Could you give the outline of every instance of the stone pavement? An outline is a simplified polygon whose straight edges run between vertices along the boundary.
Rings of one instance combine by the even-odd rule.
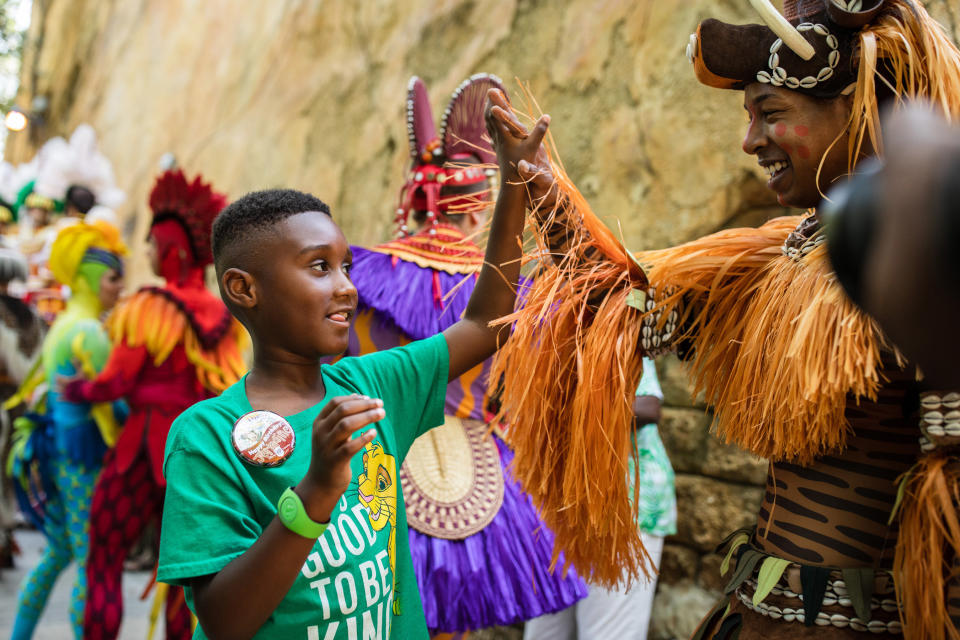
[[[14,536],[22,551],[21,555],[16,557],[16,569],[0,571],[0,639],[6,640],[10,635],[15,615],[19,587],[28,570],[37,564],[46,542],[42,535],[35,531],[18,530]],[[76,568],[72,564],[59,578],[35,633],[34,640],[70,640],[72,636],[67,610]],[[144,603],[138,598],[150,577],[149,572],[125,572],[123,580],[125,615],[118,640],[146,640],[149,610],[152,598]],[[155,637],[162,638],[162,628],[155,633]]]

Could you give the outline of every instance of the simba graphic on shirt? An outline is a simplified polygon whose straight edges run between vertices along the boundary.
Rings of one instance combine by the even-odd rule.
[[[356,484],[343,496],[331,516],[330,525],[318,541],[301,570],[301,574],[308,582],[323,623],[307,626],[307,640],[327,640],[346,638],[390,637],[391,613],[398,615],[396,587],[396,510],[397,501],[395,457],[387,454],[381,441],[374,441],[366,445],[362,456],[352,461]]]
[[[400,615],[399,596],[396,591],[396,521],[397,501],[396,466],[394,457],[386,454],[380,442],[371,442],[366,445],[362,459],[364,471],[358,476],[358,497],[360,504],[369,510],[369,521],[374,530],[380,531],[389,526],[388,550],[391,572],[394,576],[393,587],[393,615]]]

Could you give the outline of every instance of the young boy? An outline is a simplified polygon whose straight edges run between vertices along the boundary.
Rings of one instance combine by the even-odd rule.
[[[254,361],[250,374],[219,397],[199,403],[180,416],[170,430],[165,461],[167,488],[158,579],[185,586],[188,603],[199,618],[198,638],[301,638],[309,640],[428,637],[408,548],[408,534],[397,473],[414,438],[442,422],[446,383],[487,359],[507,336],[487,324],[513,310],[524,219],[524,186],[517,184],[516,163],[534,156],[550,119],[543,117],[528,140],[515,140],[499,122],[488,120],[505,179],[495,208],[485,263],[463,319],[439,335],[401,347],[320,367],[319,358],[344,352],[358,295],[349,278],[351,258],[348,243],[321,200],[289,189],[250,193],[223,210],[214,225],[213,248],[221,296],[253,338]]]

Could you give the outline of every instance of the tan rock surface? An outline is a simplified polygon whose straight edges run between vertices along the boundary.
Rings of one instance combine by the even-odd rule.
[[[712,91],[697,84],[682,53],[689,33],[707,10],[733,20],[750,17],[748,8],[715,7],[713,2],[665,3],[575,0],[568,3],[458,0],[352,3],[155,0],[54,0],[36,5],[19,104],[28,105],[35,94],[51,100],[44,128],[11,139],[9,157],[22,161],[43,138],[68,132],[79,122],[93,123],[130,199],[121,214],[137,216],[134,238],[142,238],[146,222],[144,200],[160,154],[172,150],[189,171],[202,171],[235,197],[251,189],[283,185],[311,190],[330,202],[349,239],[362,244],[387,239],[393,205],[407,158],[403,111],[404,88],[411,73],[425,77],[438,110],[453,88],[468,74],[482,70],[528,81],[540,104],[554,116],[554,134],[570,171],[608,222],[620,221],[629,246],[640,248],[666,245],[721,226],[737,211],[743,180],[756,181],[754,163],[737,149],[742,121],[739,94]]]
[[[671,407],[663,407],[658,431],[670,458],[674,470],[683,473],[701,473],[707,448],[707,441],[712,439],[709,433],[711,416],[698,409]]]
[[[703,552],[710,552],[731,532],[739,528],[753,525],[756,521],[757,513],[763,494],[760,487],[730,484],[706,477],[677,473],[676,484],[678,503],[678,531],[675,541]]]
[[[693,580],[697,577],[700,567],[700,553],[679,544],[666,543],[663,550],[660,567],[659,584],[675,584],[680,582]]]
[[[10,138],[7,156],[16,162],[27,158],[44,138],[71,131],[80,121],[93,123],[130,199],[121,214],[137,217],[135,239],[142,239],[146,224],[144,200],[161,153],[173,151],[189,171],[202,171],[235,197],[251,189],[282,185],[311,190],[328,201],[352,242],[372,243],[389,237],[391,213],[407,157],[403,115],[404,87],[411,73],[428,81],[437,109],[463,77],[480,70],[527,81],[543,108],[554,116],[554,135],[570,173],[608,222],[621,225],[627,244],[638,249],[667,246],[733,223],[754,222],[779,210],[762,185],[755,162],[739,151],[744,125],[741,94],[714,90],[698,85],[683,54],[689,33],[707,15],[738,23],[757,20],[748,3],[695,0],[680,3],[580,0],[522,3],[515,0],[379,0],[364,3],[233,0],[50,0],[36,3],[17,102],[26,107],[37,94],[49,98],[46,125]],[[959,9],[955,0],[929,0],[927,6],[956,35]]]
[[[759,485],[764,483],[768,470],[768,462],[757,457],[733,445],[724,443],[715,437],[709,437],[706,442],[706,455],[701,468],[701,473],[707,476],[741,483]]]

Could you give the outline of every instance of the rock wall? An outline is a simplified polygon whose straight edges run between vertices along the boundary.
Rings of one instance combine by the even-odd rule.
[[[658,371],[664,394],[664,406],[659,430],[675,470],[678,505],[678,533],[667,540],[664,549],[658,593],[650,637],[659,640],[689,637],[695,626],[720,596],[725,582],[719,571],[722,557],[714,552],[716,545],[735,529],[754,524],[762,499],[767,463],[731,445],[723,444],[710,434],[711,416],[705,409],[702,398],[694,398],[683,365],[676,357],[668,356],[658,361]]]
[[[362,3],[289,0],[36,0],[17,103],[27,107],[38,94],[49,99],[44,125],[10,138],[7,157],[22,161],[47,137],[70,132],[80,121],[93,123],[130,199],[121,213],[131,221],[131,236],[140,240],[146,229],[145,198],[160,155],[171,150],[188,171],[201,171],[234,197],[252,189],[283,185],[310,190],[329,202],[351,242],[369,243],[386,239],[407,156],[403,113],[406,82],[413,73],[425,78],[438,112],[460,80],[480,70],[498,74],[515,89],[514,77],[527,82],[543,108],[553,116],[555,139],[570,172],[610,224],[620,224],[628,244],[639,249],[679,242],[730,223],[750,210],[771,206],[752,159],[738,151],[743,122],[740,94],[707,89],[696,82],[683,53],[690,31],[708,14],[735,21],[751,17],[745,2],[692,2],[464,0],[374,0]],[[144,274],[141,262],[131,271]]]
[[[757,20],[745,0],[368,0],[364,3],[321,0],[34,0],[33,21],[26,46],[18,104],[28,109],[35,95],[49,99],[43,125],[9,137],[6,159],[25,161],[47,137],[69,133],[81,121],[93,124],[129,198],[121,212],[134,245],[133,285],[148,278],[141,248],[148,220],[145,199],[161,154],[173,151],[188,172],[201,171],[234,197],[257,188],[288,186],[308,190],[327,200],[351,242],[366,244],[386,240],[407,156],[403,101],[407,79],[414,73],[426,79],[438,113],[457,84],[471,73],[485,71],[526,82],[544,110],[553,116],[552,133],[569,172],[600,214],[636,249],[664,247],[731,225],[753,224],[781,211],[764,187],[756,163],[739,149],[745,123],[741,94],[703,88],[695,80],[683,53],[690,31],[706,16],[739,23]],[[753,521],[766,465],[709,438],[709,418],[690,398],[681,365],[669,358],[660,363],[667,405],[661,430],[676,467],[681,531],[666,545],[654,637],[685,637],[720,585],[713,547],[730,529]],[[958,0],[930,0],[925,4],[956,36],[960,7]]]

